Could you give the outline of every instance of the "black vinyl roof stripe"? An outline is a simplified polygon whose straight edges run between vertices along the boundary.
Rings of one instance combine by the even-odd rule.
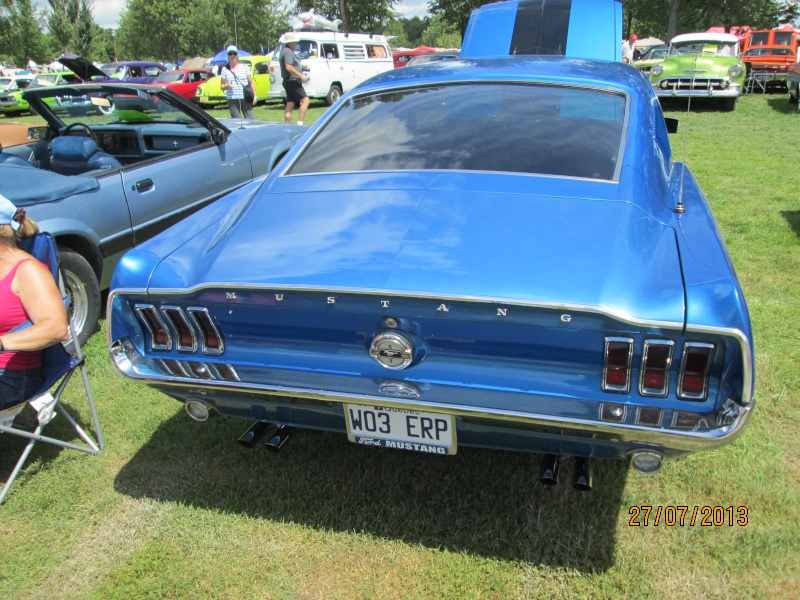
[[[510,55],[528,55],[535,54],[558,55],[566,55],[568,34],[572,0],[519,0],[509,52]]]

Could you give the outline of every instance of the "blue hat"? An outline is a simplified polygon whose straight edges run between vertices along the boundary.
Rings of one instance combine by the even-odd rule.
[[[17,212],[17,207],[9,200],[0,193],[0,225],[10,225],[14,230],[18,230],[20,226],[20,222],[13,220]]]

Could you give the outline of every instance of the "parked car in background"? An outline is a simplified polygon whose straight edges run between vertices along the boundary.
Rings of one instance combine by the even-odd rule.
[[[660,45],[650,46],[643,52],[639,60],[636,61],[632,64],[638,69],[644,73],[649,73],[653,65],[660,63],[668,56],[670,46],[667,44],[662,44]]]
[[[124,61],[120,62],[112,62],[103,64],[100,68],[107,78],[132,83],[152,83],[157,78],[159,74],[167,70],[165,66],[159,63],[144,61]],[[58,61],[64,63],[60,57]]]
[[[742,57],[748,75],[760,76],[764,85],[778,85],[783,86],[787,85],[786,79],[788,71],[798,62],[798,42],[800,38],[796,29],[788,28],[780,30],[771,30],[753,31],[747,36]]]
[[[240,56],[240,62],[248,64],[255,83],[255,90],[258,101],[262,102],[266,100],[270,91],[270,80],[269,69],[271,56],[252,55],[250,56]],[[227,104],[227,96],[221,88],[221,77],[215,76],[198,85],[191,100],[202,107],[210,107]]]
[[[343,93],[369,78],[375,75],[394,68],[391,51],[385,37],[381,35],[358,33],[339,33],[331,31],[297,31],[292,34],[299,40],[295,48],[295,53],[301,62],[304,73],[308,78],[303,87],[308,97],[314,99],[324,99],[329,106],[335,103]],[[279,40],[270,69],[270,75],[272,86],[269,97],[275,99],[283,100],[286,96],[283,88],[279,60],[285,39],[285,34]]]
[[[74,73],[70,71],[61,71],[61,72],[42,74],[36,76],[31,82],[27,88],[14,91],[9,91],[0,93],[0,113],[6,116],[15,116],[30,110],[30,106],[23,96],[24,89],[33,89],[43,87],[57,86],[69,84],[81,83],[82,79]]]
[[[184,403],[190,416],[202,422],[214,411],[254,423],[241,442],[252,447],[260,437],[276,449],[294,427],[338,432],[356,444],[448,455],[468,446],[546,453],[544,480],[554,484],[558,455],[576,455],[576,485],[591,487],[588,458],[626,459],[642,472],[657,471],[663,459],[724,445],[742,432],[754,407],[753,337],[743,295],[710,209],[690,171],[672,158],[667,125],[651,86],[636,70],[619,62],[532,56],[446,61],[433,68],[393,69],[358,86],[326,113],[261,185],[228,196],[125,255],[117,266],[108,300],[107,320],[112,359],[121,372]]]
[[[187,70],[180,69],[165,71],[158,75],[152,84],[167,87],[183,97],[190,100],[196,95],[196,91],[199,85],[207,81],[214,76],[210,69],[205,69]]]
[[[434,53],[436,49],[425,46],[421,46],[410,50],[393,50],[392,53],[394,67],[398,68],[406,66],[411,59],[417,56]]]
[[[786,82],[788,91],[788,99],[789,103],[798,105],[798,109],[800,112],[800,104],[798,100],[800,97],[800,64],[794,64],[787,72]]]
[[[267,173],[306,129],[301,126],[252,121],[244,123],[215,119],[165,87],[95,81],[90,84],[27,89],[23,97],[49,125],[44,139],[4,149],[0,166],[0,193],[26,209],[29,215],[54,236],[60,248],[67,285],[74,301],[76,328],[82,342],[94,331],[100,308],[100,290],[107,287],[116,262],[121,254],[214,200]],[[87,119],[87,105],[97,108]]]
[[[454,53],[435,52],[435,53],[420,55],[413,57],[409,60],[406,66],[411,66],[447,60],[454,60],[458,58],[458,54]]]
[[[28,86],[35,76],[29,74],[27,75],[17,75],[0,77],[0,92],[10,91],[9,92],[27,88]]]
[[[742,92],[745,76],[745,67],[739,55],[739,38],[731,34],[703,32],[682,34],[675,37],[670,41],[669,56],[649,70],[649,79],[658,98],[685,98],[692,97],[716,100],[723,111],[733,111]]]
[[[513,0],[486,4],[473,10],[463,38],[460,54],[461,58],[531,55],[554,55],[575,58],[622,61],[622,3],[618,0]]]

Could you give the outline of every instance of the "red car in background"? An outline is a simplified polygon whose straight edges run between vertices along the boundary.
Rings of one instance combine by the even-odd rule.
[[[160,85],[171,89],[185,98],[191,100],[195,95],[198,86],[214,76],[213,72],[208,69],[179,69],[164,71],[158,76],[153,83],[155,85]]]
[[[420,46],[411,50],[401,50],[393,51],[393,59],[395,68],[406,66],[409,60],[415,56],[434,53],[436,49],[425,46]]]

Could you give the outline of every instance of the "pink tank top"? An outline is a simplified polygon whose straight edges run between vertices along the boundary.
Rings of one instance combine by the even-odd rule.
[[[27,260],[35,260],[29,258],[21,261],[14,266],[7,276],[0,281],[0,336],[5,334],[12,329],[30,319],[22,304],[21,300],[11,289],[11,284],[20,265]],[[0,369],[19,370],[24,370],[40,368],[41,364],[42,350],[37,351],[0,352]]]

